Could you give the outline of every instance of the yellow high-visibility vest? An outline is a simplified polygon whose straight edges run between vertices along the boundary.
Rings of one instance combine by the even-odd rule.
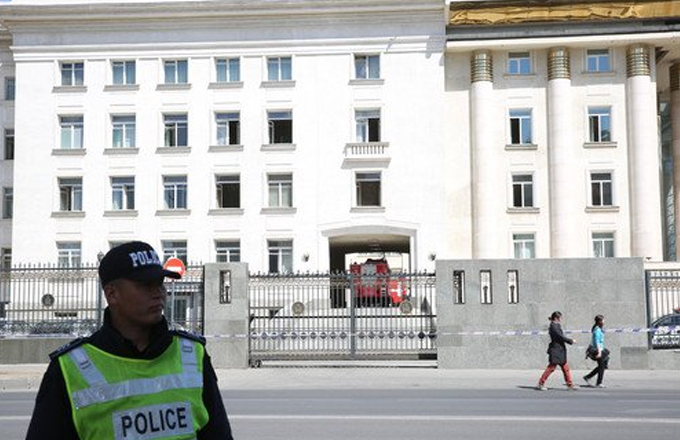
[[[209,416],[202,399],[204,347],[199,343],[184,337],[173,336],[173,341],[161,356],[151,360],[124,358],[107,353],[87,343],[74,348],[58,357],[69,397],[75,426],[81,440],[142,440],[161,439],[184,440],[195,439],[198,431],[208,422]]]

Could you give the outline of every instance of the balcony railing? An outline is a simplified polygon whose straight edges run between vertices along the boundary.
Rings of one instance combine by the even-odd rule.
[[[389,146],[389,142],[363,142],[361,143],[347,143],[345,147],[345,158],[348,160],[370,160],[383,159],[381,160],[389,159],[389,155],[388,150]]]

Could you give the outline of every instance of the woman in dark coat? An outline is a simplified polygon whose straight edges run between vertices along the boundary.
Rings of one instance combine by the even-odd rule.
[[[573,390],[575,387],[572,381],[571,373],[567,361],[567,353],[566,344],[572,344],[576,341],[565,336],[560,325],[562,313],[558,311],[554,311],[550,318],[549,334],[551,339],[547,352],[549,356],[549,363],[539,380],[537,387],[540,390],[547,390],[545,383],[550,375],[554,372],[557,366],[561,367],[568,389]]]

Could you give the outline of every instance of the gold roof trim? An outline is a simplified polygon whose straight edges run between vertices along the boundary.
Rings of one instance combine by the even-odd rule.
[[[570,2],[566,4],[558,4],[546,5],[531,1],[507,3],[503,6],[493,5],[487,2],[481,3],[450,3],[449,20],[449,25],[489,25],[573,21],[622,20],[643,19],[680,18],[680,0],[641,1],[615,2]]]

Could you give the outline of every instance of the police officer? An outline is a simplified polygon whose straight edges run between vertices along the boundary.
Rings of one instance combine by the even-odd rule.
[[[91,336],[73,341],[50,355],[51,361],[42,380],[26,440],[95,440],[162,439],[232,440],[231,428],[220,394],[215,373],[204,347],[205,340],[201,337],[178,331],[170,331],[163,315],[166,293],[163,285],[164,277],[179,278],[179,273],[164,270],[157,254],[150,245],[136,240],[113,248],[100,261],[99,276],[107,302],[103,326]]]

